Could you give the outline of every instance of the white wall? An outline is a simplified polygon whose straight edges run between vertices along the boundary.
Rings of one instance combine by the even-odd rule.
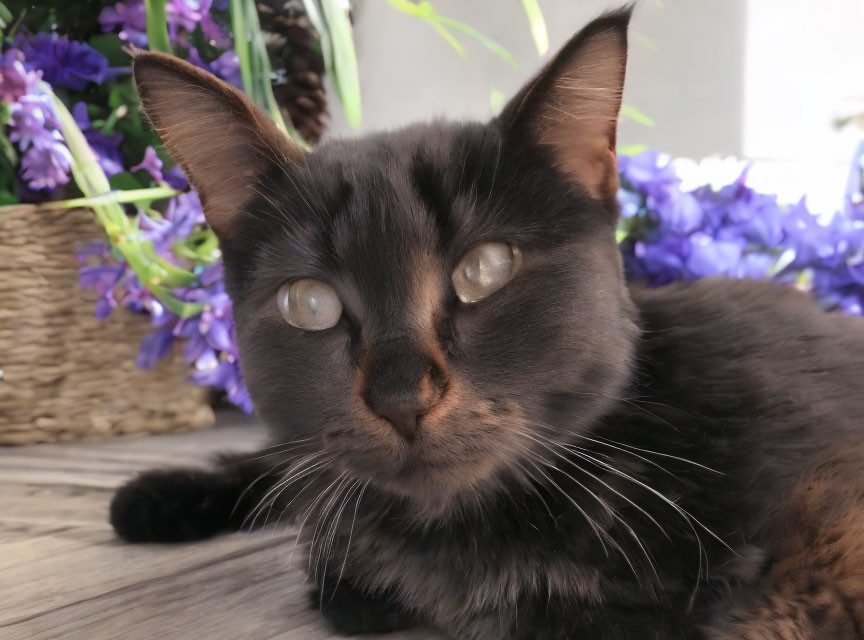
[[[355,30],[360,66],[365,118],[360,132],[394,127],[420,119],[443,115],[456,118],[488,118],[492,87],[510,95],[542,66],[519,0],[433,0],[433,4],[440,13],[461,20],[496,40],[511,52],[521,66],[516,70],[469,39],[464,39],[469,59],[461,59],[452,48],[425,23],[397,12],[384,0],[360,0],[355,11]],[[620,138],[622,144],[642,143],[678,155],[700,156],[713,152],[740,154],[743,49],[745,0],[642,0],[635,13],[625,101],[655,119],[657,127],[651,128],[624,121]],[[548,24],[551,48],[547,58],[589,20],[609,8],[624,4],[611,0],[539,0]],[[338,106],[333,107],[335,135],[351,135]],[[643,36],[651,40],[656,50],[642,43]]]
[[[832,208],[840,200],[851,150],[862,135],[860,130],[834,131],[832,119],[864,105],[864,0],[640,0],[634,17],[625,101],[655,119],[654,129],[622,121],[620,144],[642,143],[677,156],[700,158],[714,154],[750,157],[758,161],[751,175],[760,186],[793,200],[806,191],[816,208]],[[337,104],[332,106],[334,135],[346,135],[396,127],[409,122],[441,115],[457,118],[488,118],[490,94],[493,88],[510,95],[541,66],[519,0],[433,0],[438,11],[479,29],[506,47],[521,64],[517,71],[469,39],[464,39],[469,58],[463,61],[428,25],[395,11],[385,0],[359,0],[355,13],[355,30],[360,62],[365,120],[359,131],[349,130]],[[611,0],[539,0],[548,24],[553,51],[590,18],[621,3]]]
[[[744,155],[757,161],[755,179],[790,199],[804,192],[816,210],[833,208],[844,187],[849,159],[863,132],[853,126],[839,132],[832,124],[835,118],[864,108],[864,2],[857,0],[749,0],[746,19],[746,57],[744,86],[742,151]]]

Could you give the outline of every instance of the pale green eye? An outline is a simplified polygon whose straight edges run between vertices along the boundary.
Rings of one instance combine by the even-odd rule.
[[[285,320],[292,326],[303,329],[316,331],[331,328],[337,324],[342,314],[342,304],[338,296],[332,287],[320,281],[312,279],[303,279],[283,284],[277,295],[277,303],[280,311]]]
[[[477,302],[495,292],[509,282],[521,266],[522,256],[519,249],[506,243],[493,242],[479,245],[468,252],[462,259],[452,274],[453,285],[457,295],[462,302],[469,303]]]

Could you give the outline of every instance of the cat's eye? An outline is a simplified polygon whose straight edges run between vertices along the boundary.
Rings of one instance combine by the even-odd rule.
[[[456,294],[463,303],[474,303],[487,297],[508,283],[514,276],[521,265],[522,255],[517,247],[501,242],[492,242],[476,246],[464,256],[452,274],[452,280]]]
[[[277,297],[277,304],[282,315],[289,324],[300,329],[319,331],[333,327],[339,322],[343,309],[341,301],[334,289],[323,282],[313,279],[301,279],[281,285]]]

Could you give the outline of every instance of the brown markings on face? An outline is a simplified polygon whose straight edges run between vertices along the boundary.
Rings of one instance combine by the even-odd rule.
[[[524,423],[515,402],[487,399],[452,368],[436,333],[436,324],[441,313],[447,282],[441,274],[447,273],[427,255],[419,255],[414,269],[413,288],[405,315],[410,321],[410,341],[433,365],[442,380],[426,374],[420,382],[417,393],[431,408],[422,416],[416,438],[410,441],[399,435],[387,420],[375,414],[364,399],[369,363],[374,354],[365,349],[358,363],[352,385],[351,424],[328,430],[324,437],[328,447],[348,470],[361,478],[369,478],[380,487],[407,498],[426,516],[439,515],[461,500],[476,501],[483,493],[479,488],[494,478],[498,470],[509,466],[518,453],[509,444],[518,438],[513,432],[521,428]]]

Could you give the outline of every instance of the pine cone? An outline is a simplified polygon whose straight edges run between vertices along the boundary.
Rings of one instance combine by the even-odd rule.
[[[280,107],[291,120],[297,130],[307,142],[314,145],[319,141],[326,128],[328,114],[326,97],[323,84],[324,62],[320,49],[319,37],[303,10],[302,3],[297,0],[256,0],[259,18],[274,75],[273,88],[275,98]]]

